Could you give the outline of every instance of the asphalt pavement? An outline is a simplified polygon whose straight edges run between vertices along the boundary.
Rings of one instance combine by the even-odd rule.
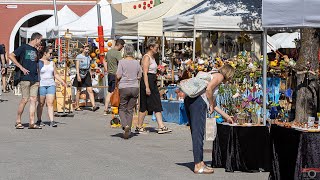
[[[36,130],[26,129],[18,130],[14,128],[17,107],[21,97],[15,96],[11,93],[3,94],[2,99],[9,100],[4,102],[0,103],[0,180],[7,180],[15,179],[24,180],[117,180],[125,180],[129,179],[142,180],[147,180],[151,179],[158,180],[189,180],[193,179],[206,180],[218,180],[222,179],[231,180],[267,180],[269,173],[264,172],[258,173],[244,173],[240,172],[228,173],[223,169],[215,169],[215,173],[210,175],[197,175],[192,172],[193,160],[190,131],[187,126],[170,123],[165,124],[173,130],[173,133],[160,135],[154,132],[147,134],[136,134],[127,141],[122,138],[122,129],[110,128],[110,123],[111,115],[103,116],[103,108],[95,112],[88,111],[76,112],[74,117],[54,118],[59,123],[57,128],[45,126],[42,130]],[[204,159],[209,165],[211,162],[212,142],[205,142],[205,148]],[[28,123],[29,106],[27,106],[23,115],[23,122],[27,127]],[[150,120],[150,115],[146,119],[147,126],[156,128],[156,123]],[[46,110],[42,119],[46,120]]]

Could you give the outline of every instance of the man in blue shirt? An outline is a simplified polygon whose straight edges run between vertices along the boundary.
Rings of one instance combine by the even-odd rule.
[[[39,85],[38,71],[38,67],[37,65],[39,57],[37,57],[38,52],[36,48],[41,45],[42,35],[39,33],[33,33],[31,37],[31,41],[27,44],[22,45],[9,55],[9,57],[13,62],[19,69],[16,73],[16,79],[20,81],[21,88],[22,92],[22,98],[19,105],[17,114],[16,125],[15,124],[16,129],[22,129],[24,128],[21,123],[21,118],[24,108],[30,98],[30,120],[29,129],[41,129],[41,127],[36,125],[34,122],[36,107],[37,98]],[[18,56],[18,61],[17,59]]]

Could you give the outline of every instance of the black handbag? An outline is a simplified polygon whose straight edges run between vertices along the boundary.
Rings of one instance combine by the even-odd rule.
[[[22,72],[17,66],[14,71],[14,77],[13,82],[14,86],[16,86],[20,83],[21,79],[21,76]]]

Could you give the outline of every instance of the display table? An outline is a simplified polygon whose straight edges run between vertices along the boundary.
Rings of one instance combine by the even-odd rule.
[[[215,141],[213,142],[212,163],[212,167],[219,168],[225,168],[225,171],[228,172],[240,171],[247,172],[270,171],[271,167],[271,160],[270,156],[271,152],[270,143],[269,129],[265,126],[235,126],[224,124],[217,124],[217,135]]]
[[[163,119],[166,122],[171,122],[179,124],[187,124],[188,122],[188,120],[184,104],[184,102],[180,101],[175,101],[161,100],[163,111],[162,113]]]
[[[271,133],[271,140],[273,144],[272,157],[272,170],[270,174],[270,179],[282,180],[299,179],[320,179],[320,133],[304,132],[289,128],[282,127],[275,124],[271,126],[270,135]],[[313,174],[309,172],[311,170],[316,172]],[[314,174],[315,178],[311,178]]]

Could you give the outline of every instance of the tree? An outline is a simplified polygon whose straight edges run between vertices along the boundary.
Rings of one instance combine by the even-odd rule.
[[[318,98],[319,94],[316,93],[319,91],[319,83],[318,85],[319,78],[318,74],[319,64],[318,58],[319,44],[319,30],[312,28],[303,28],[301,31],[301,47],[296,67],[297,71],[297,87],[296,106],[295,121],[300,122],[307,122],[308,116],[316,117],[317,110],[319,105]]]

